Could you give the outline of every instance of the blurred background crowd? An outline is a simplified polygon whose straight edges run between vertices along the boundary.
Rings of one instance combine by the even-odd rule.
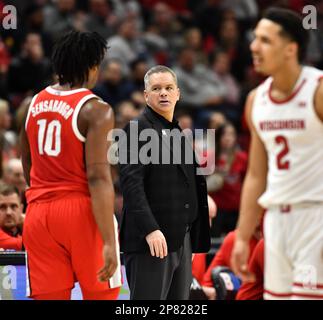
[[[287,7],[301,13],[305,5],[314,5],[317,11],[317,29],[310,30],[310,41],[306,63],[323,69],[323,0],[184,0],[34,0],[26,1],[20,0],[6,1],[0,0],[0,20],[6,16],[2,9],[9,3],[17,8],[17,29],[8,31],[0,25],[0,136],[1,160],[0,173],[2,181],[17,186],[24,203],[24,190],[26,186],[19,157],[18,134],[22,121],[22,117],[34,94],[49,85],[55,83],[50,61],[53,44],[58,37],[70,29],[96,31],[106,38],[109,48],[101,70],[98,84],[92,91],[112,106],[115,112],[116,127],[123,128],[127,122],[137,116],[145,106],[143,76],[152,65],[161,64],[171,67],[177,74],[181,97],[176,109],[176,116],[182,128],[216,129],[214,143],[203,150],[196,140],[196,148],[215,163],[215,172],[207,178],[209,194],[217,204],[217,214],[212,223],[212,244],[221,244],[224,237],[235,228],[238,215],[241,188],[247,164],[249,136],[243,116],[245,99],[249,91],[257,86],[264,79],[253,71],[249,48],[255,24],[262,12],[269,6]],[[112,169],[116,193],[116,213],[121,216],[122,198],[119,188],[117,167]]]

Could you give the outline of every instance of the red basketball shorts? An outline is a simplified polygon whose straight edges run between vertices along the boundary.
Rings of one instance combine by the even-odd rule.
[[[23,240],[27,254],[27,258],[29,289],[29,296],[45,294],[73,288],[76,281],[80,283],[81,289],[93,292],[98,292],[110,289],[109,282],[99,282],[97,278],[97,272],[102,268],[103,264],[102,249],[103,243],[91,209],[91,202],[89,197],[75,197],[73,198],[65,198],[50,202],[36,203],[30,203],[28,206],[24,225]],[[116,273],[117,277],[120,281],[114,282],[114,287],[121,287],[121,274],[120,267]]]

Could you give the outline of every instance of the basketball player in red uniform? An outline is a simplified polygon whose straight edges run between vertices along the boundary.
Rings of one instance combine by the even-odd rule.
[[[21,134],[22,154],[24,173],[29,187],[26,193],[28,205],[24,227],[23,240],[26,247],[30,296],[35,299],[56,299],[65,300],[70,299],[75,280],[79,282],[84,299],[116,299],[120,289],[120,281],[117,235],[114,214],[114,191],[107,159],[108,142],[107,135],[114,125],[114,116],[111,107],[97,98],[91,91],[97,80],[99,66],[106,52],[106,41],[96,33],[72,31],[59,40],[54,49],[52,59],[54,70],[58,77],[58,83],[43,90],[34,96],[28,110],[24,127]]]

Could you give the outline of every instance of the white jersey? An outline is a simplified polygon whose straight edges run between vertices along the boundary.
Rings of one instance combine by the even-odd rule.
[[[304,66],[291,96],[283,101],[275,101],[270,95],[272,80],[271,76],[267,79],[257,88],[254,102],[252,108],[252,121],[267,151],[268,159],[267,189],[257,202],[264,208],[277,205],[294,204],[306,202],[323,202],[323,124],[317,115],[313,104],[315,92],[320,80],[323,76],[323,71],[310,67]]]

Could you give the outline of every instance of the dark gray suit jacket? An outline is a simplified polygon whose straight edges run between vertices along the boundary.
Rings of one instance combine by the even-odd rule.
[[[144,165],[140,164],[120,164],[120,184],[124,201],[121,221],[120,236],[121,251],[126,253],[135,252],[149,252],[149,247],[145,239],[146,235],[157,229],[162,231],[166,239],[169,253],[178,250],[183,242],[189,220],[189,204],[192,199],[188,196],[189,181],[185,168],[185,164],[150,164]],[[204,177],[196,174],[195,179],[198,203],[198,212],[197,219],[192,223],[190,232],[192,248],[192,252],[207,252],[210,247],[210,237],[206,183]],[[139,129],[139,133],[146,128],[154,128],[158,133],[160,153],[164,142],[162,133],[163,125],[151,109],[147,107],[141,115],[136,119]],[[122,148],[127,148],[128,156],[130,152],[129,142],[130,136],[129,124],[126,128],[128,144],[123,141],[119,141],[119,153]],[[139,151],[142,144],[139,143]]]

